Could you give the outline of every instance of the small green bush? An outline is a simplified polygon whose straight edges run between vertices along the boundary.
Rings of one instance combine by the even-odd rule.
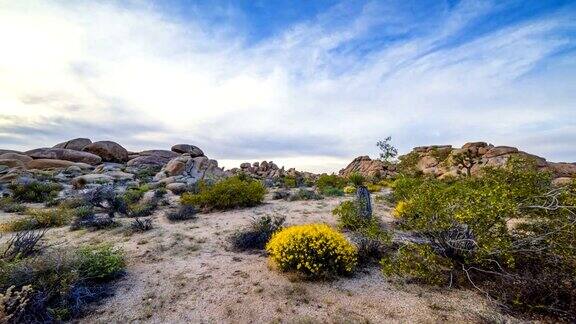
[[[26,210],[27,215],[7,222],[0,225],[0,231],[7,232],[38,229],[43,228],[66,226],[72,219],[72,215],[70,210],[62,209],[39,209],[31,208]]]
[[[355,188],[364,184],[366,180],[364,176],[361,174],[357,172],[353,173],[348,176],[348,182],[354,186]]]
[[[8,197],[6,197],[0,199],[0,210],[1,210],[8,213],[22,213],[26,211],[27,207],[23,205],[20,203],[15,202],[12,198]]]
[[[201,188],[199,194],[194,194],[184,193],[181,198],[182,205],[193,205],[207,211],[214,210],[224,210],[242,207],[252,207],[262,203],[266,190],[261,182],[252,180],[243,181],[237,177],[230,177],[211,186]]]
[[[111,279],[121,273],[125,267],[124,255],[122,251],[108,244],[104,244],[96,246],[83,247],[78,250],[78,268],[80,276],[84,279],[100,280]]]
[[[264,216],[257,219],[253,219],[247,229],[237,232],[231,236],[230,240],[233,248],[236,250],[241,251],[253,249],[264,249],[266,244],[270,239],[274,233],[282,229],[285,218],[283,217],[278,217]]]
[[[18,304],[13,307],[22,311],[16,313],[24,316],[18,319],[22,322],[58,322],[70,320],[80,315],[88,303],[96,301],[109,295],[110,286],[106,284],[122,273],[125,265],[123,252],[108,245],[82,247],[77,250],[57,250],[42,254],[33,258],[18,259],[10,262],[0,261],[0,288],[3,292],[7,289],[18,290],[26,289],[28,293],[25,300],[17,300]]]
[[[60,190],[62,189],[62,186],[59,184],[51,182],[46,182],[32,181],[30,182],[16,182],[9,185],[9,189],[13,191],[13,199],[18,202],[22,202],[39,203],[48,201],[55,198]]]
[[[344,195],[344,193],[343,189],[336,188],[332,187],[327,187],[322,190],[322,195],[326,196],[339,197]]]
[[[124,193],[122,197],[126,203],[127,204],[134,204],[141,200],[146,192],[150,190],[149,186],[145,185],[139,186],[141,187],[127,189]]]
[[[381,261],[382,271],[385,276],[390,277],[396,276],[419,282],[436,285],[446,283],[448,278],[448,273],[452,266],[451,262],[447,259],[437,255],[429,245],[411,243],[401,247],[394,255],[383,257]]]
[[[343,189],[346,185],[346,179],[337,175],[332,174],[332,175],[323,174],[318,177],[318,178],[316,182],[316,185],[319,191],[321,192],[325,189],[329,187],[337,188],[339,189]]]
[[[289,201],[308,200],[320,200],[324,198],[323,196],[318,194],[314,191],[309,189],[299,188],[295,193],[291,194],[288,198]]]
[[[295,176],[286,176],[282,178],[282,180],[283,186],[287,188],[295,188],[298,186],[298,182]]]
[[[332,212],[337,219],[337,224],[340,229],[345,229],[353,231],[357,231],[370,226],[373,218],[367,218],[360,216],[360,207],[357,201],[344,201],[337,206]]]

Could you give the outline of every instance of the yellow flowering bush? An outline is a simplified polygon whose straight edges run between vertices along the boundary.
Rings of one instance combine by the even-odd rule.
[[[406,201],[402,200],[403,201],[399,201],[396,206],[392,212],[392,215],[397,218],[402,218],[403,214],[405,214],[408,206],[408,204]]]
[[[310,277],[328,277],[334,275],[351,273],[355,268],[357,261],[357,248],[347,240],[344,235],[325,224],[307,224],[288,227],[274,234],[271,239],[266,245],[266,249],[270,256],[271,261],[282,271],[295,271]]]
[[[343,188],[344,193],[348,194],[352,194],[356,193],[357,188],[354,186],[347,186]]]
[[[380,185],[376,184],[367,184],[366,186],[369,192],[374,193],[374,192],[378,192],[382,190],[382,187]]]

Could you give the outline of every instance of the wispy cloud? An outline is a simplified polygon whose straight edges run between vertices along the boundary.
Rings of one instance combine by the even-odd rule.
[[[357,155],[375,154],[374,142],[390,133],[403,152],[416,145],[436,143],[461,144],[468,140],[487,140],[497,144],[518,145],[523,149],[557,160],[576,160],[576,152],[570,148],[576,137],[573,131],[576,117],[576,25],[572,18],[576,10],[575,5],[559,5],[522,18],[506,16],[520,4],[513,2],[461,1],[454,5],[441,2],[402,1],[342,2],[254,42],[240,25],[235,33],[234,24],[248,21],[230,18],[231,23],[201,19],[203,8],[195,8],[188,17],[176,17],[143,1],[120,6],[117,2],[45,2],[21,1],[0,4],[0,39],[4,40],[0,57],[0,146],[17,149],[44,146],[75,136],[117,140],[132,149],[168,147],[178,141],[199,144],[211,157],[235,163],[241,159],[267,158],[302,168],[331,171]],[[228,17],[242,16],[242,10],[231,4],[219,7]]]

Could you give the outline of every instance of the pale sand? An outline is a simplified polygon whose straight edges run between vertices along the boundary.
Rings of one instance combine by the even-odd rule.
[[[391,322],[480,322],[506,319],[477,292],[468,290],[452,290],[415,285],[401,285],[388,282],[380,273],[378,267],[369,268],[351,277],[327,282],[294,281],[293,277],[269,269],[266,256],[262,253],[238,253],[230,251],[227,239],[234,231],[248,224],[251,218],[263,215],[285,215],[287,225],[317,222],[336,223],[330,211],[340,202],[349,198],[330,198],[319,201],[298,202],[274,201],[267,197],[266,204],[254,208],[198,215],[198,219],[175,223],[168,222],[165,216],[168,207],[163,207],[154,214],[154,229],[148,232],[131,234],[127,229],[130,219],[119,219],[126,225],[120,228],[95,232],[79,231],[71,232],[66,228],[50,229],[45,241],[50,247],[62,247],[103,242],[113,242],[126,251],[128,258],[127,275],[118,281],[115,295],[92,307],[91,313],[79,321],[87,323],[115,323],[138,322],[163,323],[189,322],[198,323],[304,323],[317,322],[340,323],[370,322],[374,323]],[[375,213],[385,221],[391,221],[388,208],[381,204],[375,204]],[[171,206],[177,206],[177,197],[171,196]]]

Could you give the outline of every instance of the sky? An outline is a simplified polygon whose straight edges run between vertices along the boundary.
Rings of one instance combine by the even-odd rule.
[[[117,141],[129,150],[166,149],[177,143],[195,144],[228,169],[245,161],[272,160],[281,165],[314,172],[336,172],[360,154],[377,158],[376,142],[388,136],[402,154],[419,145],[444,144],[459,146],[470,141],[485,141],[498,145],[514,146],[552,161],[576,161],[576,1],[535,0],[511,1],[400,0],[396,1],[259,0],[55,1],[0,0],[0,148],[22,150],[50,146],[74,137]]]

